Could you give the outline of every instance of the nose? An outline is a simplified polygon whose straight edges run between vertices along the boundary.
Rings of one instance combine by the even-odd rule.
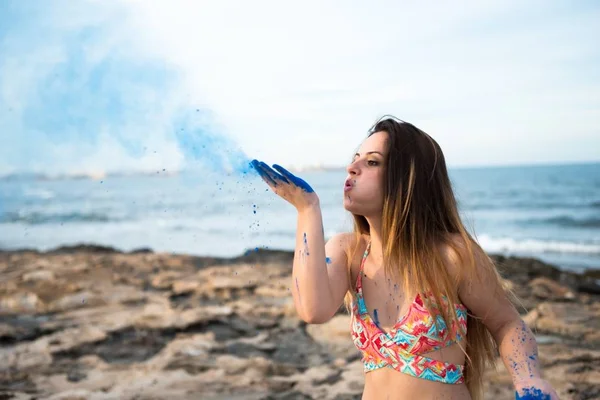
[[[358,175],[360,171],[358,165],[358,163],[354,161],[349,164],[346,169],[348,173],[350,176],[354,176]]]

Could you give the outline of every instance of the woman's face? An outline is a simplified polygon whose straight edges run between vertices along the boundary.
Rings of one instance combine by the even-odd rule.
[[[347,166],[348,177],[345,183],[344,190],[344,199],[343,204],[345,209],[354,214],[367,217],[374,216],[380,216],[383,208],[383,180],[384,166],[386,165],[387,149],[387,132],[376,132],[370,136],[363,142],[358,151],[354,156],[353,161]]]

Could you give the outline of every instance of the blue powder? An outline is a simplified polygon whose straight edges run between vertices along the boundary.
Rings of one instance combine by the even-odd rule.
[[[328,257],[327,256],[325,260],[326,264],[331,264],[332,261],[330,261],[332,260]]]
[[[551,396],[543,392],[537,388],[532,387],[523,389],[523,394],[521,395],[517,392],[515,392],[515,400],[551,400]]]
[[[232,173],[241,176],[246,175],[251,170],[250,161],[243,151],[236,145],[234,141],[222,132],[217,131],[215,127],[211,125],[195,113],[181,112],[173,125],[176,138],[190,168],[199,167],[202,171],[211,170],[220,173]],[[192,162],[197,164],[190,164]]]
[[[301,188],[305,191],[309,193],[315,192],[314,191],[310,185],[305,181],[298,177],[292,174],[284,168],[274,163],[273,168],[280,172],[282,175],[297,186]]]
[[[307,236],[305,232],[304,234],[304,250],[306,255],[308,256],[309,254],[307,239]]]
[[[378,315],[378,313],[377,309],[374,309],[374,322],[377,327],[380,327]]]
[[[302,189],[308,193],[314,192],[311,186],[305,181],[289,172],[284,168],[274,163],[273,169],[263,162],[256,160],[252,160],[249,165],[256,170],[259,175],[273,186],[277,186],[279,181],[289,184],[293,184]]]
[[[276,176],[275,174],[270,174],[268,171],[268,165],[266,169],[263,162],[262,163],[257,160],[252,160],[249,164],[250,168],[254,169],[262,179],[264,179],[269,184],[272,186],[277,187],[277,182],[273,179],[277,177]]]

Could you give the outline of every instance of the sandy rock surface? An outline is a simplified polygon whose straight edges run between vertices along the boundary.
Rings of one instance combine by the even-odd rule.
[[[360,358],[350,339],[348,316],[343,310],[325,325],[307,325],[297,318],[289,291],[292,253],[260,250],[234,259],[202,258],[140,251],[127,254],[97,246],[80,246],[41,253],[28,251],[0,252],[0,399],[326,399],[360,399],[364,381]],[[600,399],[600,289],[594,277],[562,272],[537,260],[495,257],[506,283],[519,297],[524,318],[537,334],[545,377],[554,385],[563,399]],[[496,371],[487,371],[486,399],[514,399],[509,376],[499,360]]]

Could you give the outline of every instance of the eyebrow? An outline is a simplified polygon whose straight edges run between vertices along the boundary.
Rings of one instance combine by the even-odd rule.
[[[365,153],[367,155],[376,153],[377,154],[381,155],[383,158],[383,154],[381,152],[377,151],[372,151]],[[360,156],[360,153],[355,153],[354,157],[356,156]]]

